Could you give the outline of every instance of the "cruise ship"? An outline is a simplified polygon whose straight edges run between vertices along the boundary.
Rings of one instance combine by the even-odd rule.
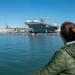
[[[46,24],[44,20],[45,19],[38,19],[40,20],[36,20],[32,21],[28,20],[24,23],[29,26],[30,30],[29,32],[32,33],[54,33],[58,31],[59,29],[58,25],[56,24]]]

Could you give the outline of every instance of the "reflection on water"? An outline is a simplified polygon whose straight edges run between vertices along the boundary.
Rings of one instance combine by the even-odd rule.
[[[0,75],[27,75],[32,72],[41,68],[49,62],[53,55],[55,51],[59,50],[61,47],[62,45],[63,47],[63,43],[60,37],[58,36],[39,36],[39,35],[34,37],[27,35],[0,35]]]

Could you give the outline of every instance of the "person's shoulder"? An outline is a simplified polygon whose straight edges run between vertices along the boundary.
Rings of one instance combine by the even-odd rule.
[[[67,44],[60,49],[65,49],[63,50],[68,49],[74,47],[75,47],[75,42],[73,43]]]
[[[65,48],[61,48],[61,49],[55,52],[55,55],[64,55],[64,56],[68,53],[63,49]]]

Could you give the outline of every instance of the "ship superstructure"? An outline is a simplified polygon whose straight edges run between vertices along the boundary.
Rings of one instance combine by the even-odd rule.
[[[41,20],[36,20],[32,21],[28,20],[24,23],[29,26],[31,34],[32,33],[49,33],[56,32],[57,28],[58,30],[59,28],[57,24],[46,24],[44,20],[45,19],[39,19]]]

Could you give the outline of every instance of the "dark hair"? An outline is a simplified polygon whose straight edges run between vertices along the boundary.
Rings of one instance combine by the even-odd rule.
[[[72,41],[74,41],[75,39],[75,24],[71,22],[64,22],[61,27],[61,33],[67,42]]]

